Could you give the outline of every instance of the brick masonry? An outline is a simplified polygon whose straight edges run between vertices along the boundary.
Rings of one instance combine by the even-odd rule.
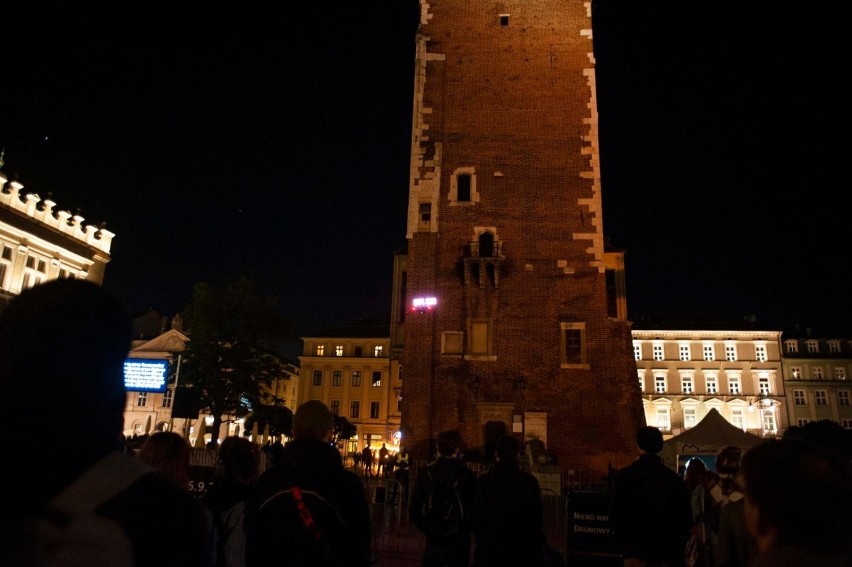
[[[439,302],[435,312],[408,315],[405,322],[403,434],[416,459],[427,456],[429,441],[441,429],[460,428],[469,447],[483,446],[486,436],[483,413],[498,411],[510,416],[547,412],[547,445],[564,468],[589,469],[605,474],[609,465],[620,468],[635,458],[635,430],[645,423],[628,322],[608,317],[607,310],[594,74],[589,4],[578,1],[534,0],[495,2],[479,0],[423,0],[415,69],[415,107],[408,220],[408,296],[435,294]],[[442,332],[467,332],[472,319],[489,321],[492,331],[489,357],[477,357],[442,354]],[[582,368],[562,368],[560,348],[560,320],[585,324],[587,365]],[[466,251],[484,229],[492,231],[500,247],[493,277],[481,266],[478,279],[469,272],[478,261],[465,263]],[[470,204],[450,201],[452,174],[460,168],[473,168],[475,191]],[[424,202],[432,207],[429,221],[423,222],[419,215]]]

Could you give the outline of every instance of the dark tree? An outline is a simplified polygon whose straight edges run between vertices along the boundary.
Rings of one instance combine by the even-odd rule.
[[[333,435],[333,440],[336,445],[339,440],[347,440],[353,438],[357,433],[357,426],[348,421],[347,417],[341,416],[334,416]]]
[[[264,430],[266,425],[269,425],[269,432],[271,436],[292,436],[293,413],[290,409],[282,405],[271,405],[264,403],[260,403],[252,408],[252,413],[246,418],[245,425],[246,430],[251,430],[256,422],[260,431]]]
[[[276,354],[275,345],[290,338],[289,324],[279,315],[277,301],[274,297],[259,295],[250,279],[243,276],[234,282],[217,287],[205,282],[195,284],[192,301],[181,314],[189,340],[187,344],[180,375],[185,384],[199,389],[199,407],[213,417],[211,429],[213,443],[218,441],[223,416],[244,417],[269,399],[269,386],[275,378],[284,375],[284,359]]]

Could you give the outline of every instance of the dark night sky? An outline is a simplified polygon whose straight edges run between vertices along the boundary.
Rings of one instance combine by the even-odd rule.
[[[193,9],[157,2],[49,9],[36,1],[3,9],[2,85],[0,89],[0,147],[6,147],[4,171],[44,198],[50,191],[59,208],[80,209],[88,224],[104,222],[116,235],[105,281],[136,312],[151,306],[171,315],[189,301],[193,283],[250,275],[275,296],[301,335],[389,309],[393,251],[404,245],[412,100],[413,43],[418,7],[411,0],[381,0],[376,2],[234,7],[195,3]],[[614,246],[626,249],[629,318],[737,319],[752,314],[772,328],[780,324],[851,328],[849,179],[845,167],[850,158],[849,2],[633,2],[598,0],[594,10],[605,231]]]

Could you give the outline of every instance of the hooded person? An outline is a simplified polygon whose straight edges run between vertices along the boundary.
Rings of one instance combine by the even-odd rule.
[[[371,542],[369,504],[364,485],[357,475],[345,469],[339,452],[332,444],[333,416],[325,404],[317,400],[310,400],[300,405],[294,415],[292,441],[285,446],[279,461],[262,475],[258,482],[256,497],[247,520],[246,558],[248,567],[264,567],[276,565],[327,566],[345,565],[368,567],[371,563]]]

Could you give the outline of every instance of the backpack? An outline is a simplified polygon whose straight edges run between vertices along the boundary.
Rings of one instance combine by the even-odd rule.
[[[428,466],[425,471],[430,480],[431,488],[425,507],[425,514],[428,525],[429,535],[437,539],[451,541],[457,539],[463,532],[462,527],[465,517],[465,512],[461,497],[458,492],[459,479],[455,478],[451,481],[440,478],[432,474]]]
[[[116,522],[97,513],[96,508],[121,492],[150,471],[149,467],[137,459],[117,453],[103,458],[52,500],[46,512],[29,518],[23,528],[23,544],[6,565],[33,567],[102,567],[133,564],[132,543],[122,527]]]
[[[260,504],[253,522],[258,532],[259,539],[265,540],[263,544],[281,564],[299,566],[327,566],[346,565],[349,554],[347,548],[347,529],[345,521],[337,508],[317,492],[292,484],[287,488],[276,493]]]

